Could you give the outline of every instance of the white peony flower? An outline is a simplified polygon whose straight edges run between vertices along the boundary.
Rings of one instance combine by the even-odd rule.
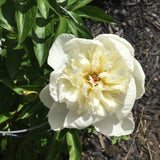
[[[64,128],[83,128],[92,125],[96,128],[96,130],[108,136],[117,136],[126,135],[132,133],[134,129],[134,123],[131,111],[132,108],[136,99],[140,98],[144,93],[144,82],[145,76],[140,64],[134,57],[134,50],[130,43],[124,39],[112,34],[102,34],[92,40],[77,38],[70,34],[63,34],[57,38],[50,50],[48,60],[48,64],[55,70],[51,73],[49,84],[41,91],[40,96],[41,101],[50,109],[48,117],[49,122],[53,130],[60,130]]]

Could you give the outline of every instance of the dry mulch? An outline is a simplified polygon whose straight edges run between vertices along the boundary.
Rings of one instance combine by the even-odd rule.
[[[134,46],[135,50],[135,56],[141,64],[144,70],[146,77],[146,81],[145,85],[146,91],[144,95],[141,99],[137,100],[134,106],[133,111],[136,126],[135,130],[128,141],[122,141],[115,145],[111,145],[111,139],[102,135],[99,133],[88,134],[86,129],[81,135],[81,139],[83,146],[83,150],[81,160],[160,160],[160,92],[160,8],[160,0],[110,0],[104,1],[95,0],[92,5],[94,5],[102,9],[108,14],[114,18],[116,25],[110,25],[93,21],[91,20],[86,20],[87,28],[91,31],[94,36],[104,33],[112,33],[117,34],[126,39]]]

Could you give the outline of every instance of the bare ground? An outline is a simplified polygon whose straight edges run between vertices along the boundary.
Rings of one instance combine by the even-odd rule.
[[[110,25],[93,21],[86,20],[86,24],[88,28],[94,36],[104,33],[112,33],[117,34],[126,39],[134,46],[135,50],[135,56],[141,64],[145,73],[146,77],[145,87],[146,91],[144,95],[141,99],[136,101],[133,110],[134,118],[136,125],[134,132],[130,135],[130,139],[127,141],[123,141],[115,145],[111,145],[111,139],[100,134],[95,133],[91,134],[88,134],[86,129],[81,135],[81,139],[83,146],[83,150],[81,160],[160,160],[160,8],[160,0],[113,0],[101,1],[95,0],[92,5],[94,5],[104,10],[108,14],[114,18],[116,25]]]

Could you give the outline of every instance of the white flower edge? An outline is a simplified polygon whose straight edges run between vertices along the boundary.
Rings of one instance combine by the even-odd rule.
[[[126,98],[125,98],[124,102],[121,107],[118,108],[116,114],[117,118],[121,119],[127,116],[131,111],[134,105],[136,98],[136,87],[134,78],[132,77],[130,80],[129,86],[127,92]]]
[[[50,96],[49,85],[48,85],[44,88],[43,88],[39,95],[40,100],[41,100],[46,107],[50,109],[54,102],[53,98]]]
[[[113,34],[103,34],[98,36],[94,39],[96,39],[102,36],[106,36],[107,38],[112,39],[116,41],[121,42],[121,44],[123,44],[129,51],[132,56],[134,56],[134,49],[130,43],[125,39],[117,35]]]
[[[132,133],[135,127],[135,125],[133,119],[132,113],[130,112],[127,116],[122,119],[118,119],[115,114],[106,116],[106,118],[101,121],[98,122],[94,124],[93,125],[98,132],[100,132],[105,135],[110,136],[118,136],[127,135]]]
[[[55,102],[52,106],[49,112],[48,117],[49,124],[50,124],[52,129],[56,131],[65,128],[84,128],[89,126],[93,123],[97,121],[98,119],[87,114],[79,115],[76,114],[71,111],[70,111],[66,108],[66,104],[65,103],[61,103]]]
[[[135,78],[136,90],[137,95],[136,93],[136,99],[138,99],[142,97],[145,92],[145,75],[143,70],[139,62],[134,58],[133,57],[134,69],[133,77]]]
[[[86,114],[82,116],[81,115],[77,115],[69,111],[66,107],[65,103],[59,103],[55,102],[52,106],[49,112],[48,119],[50,125],[52,129],[56,131],[61,130],[65,128],[84,128],[89,126],[92,125],[94,126],[96,130],[108,136],[118,136],[127,135],[133,132],[135,126],[134,124],[133,117],[131,111],[126,117],[119,119],[117,118],[116,114],[111,115],[109,114],[103,119],[97,122],[95,118]]]
[[[63,48],[64,44],[70,40],[76,37],[70,34],[63,34],[59,36],[53,44],[50,49],[48,59],[48,64],[55,70],[56,70],[62,67],[65,63],[67,60],[67,55],[64,53]]]

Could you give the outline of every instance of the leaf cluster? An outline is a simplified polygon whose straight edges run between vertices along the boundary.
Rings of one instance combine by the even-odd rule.
[[[0,130],[5,131],[18,130],[32,127],[47,121],[48,109],[43,106],[39,99],[39,93],[43,87],[47,85],[49,80],[49,76],[52,70],[47,64],[47,59],[50,47],[51,47],[58,35],[65,33],[70,33],[78,37],[90,39],[92,36],[90,32],[85,28],[84,18],[88,18],[107,23],[114,23],[112,18],[97,7],[87,5],[93,0],[0,0],[0,40],[2,43],[2,52],[0,55]],[[69,154],[70,159],[79,159],[81,152],[81,147],[78,135],[75,130],[69,130],[61,132],[48,133],[49,125],[44,127],[17,137],[4,137],[0,135],[0,152],[4,159],[18,159],[16,160],[24,159],[28,160],[37,159],[40,157],[48,160],[51,159],[61,159],[62,151],[63,151]],[[63,149],[67,146],[67,150]]]

